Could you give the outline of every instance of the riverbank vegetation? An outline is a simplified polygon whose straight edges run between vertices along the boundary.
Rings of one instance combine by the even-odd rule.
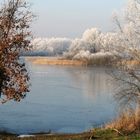
[[[124,135],[131,134],[135,133],[140,134],[140,113],[139,108],[138,110],[134,110],[132,113],[132,111],[128,111],[124,113],[124,112],[117,118],[113,122],[106,125],[106,128],[109,129],[116,129],[119,133]]]
[[[0,138],[2,139],[11,140],[37,140],[35,139],[40,140],[96,140],[94,139],[99,140],[126,140],[124,139],[131,140],[138,140],[140,139],[140,135],[135,133],[127,134],[129,135],[123,134],[122,134],[118,131],[115,129],[96,129],[90,132],[86,132],[78,134],[50,134],[44,135],[46,134],[30,135],[19,135],[21,136],[10,134],[0,134]]]
[[[116,57],[119,63],[114,63],[115,66],[117,70],[111,73],[113,77],[116,81],[118,83],[117,88],[118,88],[115,97],[116,100],[120,106],[120,114],[117,119],[108,125],[107,124],[107,128],[112,128],[116,129],[121,132],[127,134],[135,133],[140,134],[140,23],[138,19],[140,19],[140,1],[138,0],[130,0],[128,4],[126,11],[125,22],[124,26],[119,22],[118,17],[115,17],[115,20],[119,28],[120,34],[120,38],[116,47],[116,51],[120,54]],[[134,60],[139,64],[137,65],[131,65],[125,61],[123,56],[127,56],[124,58],[128,58],[125,60]],[[124,63],[120,62],[124,61]]]
[[[25,60],[28,61],[32,62],[34,64],[49,65],[64,65],[62,66],[66,65],[81,66],[86,66],[87,63],[83,61],[77,60],[68,60],[63,58],[49,57],[25,57]]]

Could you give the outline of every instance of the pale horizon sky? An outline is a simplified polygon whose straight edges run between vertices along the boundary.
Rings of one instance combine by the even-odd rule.
[[[88,28],[96,27],[102,30],[103,31],[112,31],[115,26],[113,23],[112,18],[112,12],[116,10],[119,11],[124,8],[127,2],[127,0],[27,0],[32,3],[32,8],[34,12],[38,17],[36,21],[34,22],[33,27],[33,32],[35,36],[40,37],[66,37],[71,38],[80,37],[84,31]]]
[[[96,27],[100,29],[104,32],[108,31],[112,31],[115,26],[111,19],[113,10],[114,11],[119,11],[123,9],[123,8],[126,4],[127,0],[28,0],[32,5],[32,9],[34,13],[38,16],[36,21],[34,21],[32,30],[35,37],[64,37],[73,38],[80,37],[85,30],[89,28]]]

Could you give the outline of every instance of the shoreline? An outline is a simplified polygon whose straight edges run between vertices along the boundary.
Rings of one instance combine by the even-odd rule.
[[[55,65],[70,66],[113,66],[113,64],[112,64],[107,61],[106,61],[102,58],[90,60],[89,61],[87,60],[78,60],[72,59],[74,60],[63,58],[64,57],[59,57],[43,56],[23,56],[25,60],[30,62],[34,64],[43,65]],[[140,62],[136,60],[125,60],[118,62],[118,64],[132,66],[130,67],[137,66],[135,67],[139,66],[138,67],[140,66]]]
[[[14,140],[18,139],[17,140],[23,139],[21,140],[36,140],[34,139],[43,140],[91,140],[95,139],[102,140],[112,140],[119,139],[117,140],[126,139],[131,140],[140,139],[140,134],[134,133],[129,134],[127,135],[120,133],[114,129],[97,128],[95,129],[94,129],[90,131],[81,133],[71,134],[59,133],[61,134],[53,133],[48,134],[46,133],[40,133],[24,135],[24,134],[22,135],[12,134],[4,132],[0,132],[0,139]]]
[[[65,59],[61,57],[45,57],[47,56],[43,57],[37,56],[31,57],[25,56],[27,57],[24,57],[26,61],[32,62],[33,64],[48,65],[61,65],[66,66],[64,65],[79,66],[86,66],[87,64],[87,62],[85,61],[75,60],[71,60]]]

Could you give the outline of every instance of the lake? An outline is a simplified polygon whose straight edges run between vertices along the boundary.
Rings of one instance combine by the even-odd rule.
[[[107,73],[111,68],[102,67],[98,67],[66,66],[56,66],[42,65],[32,64],[31,62],[27,62],[27,67],[28,67],[31,79],[31,83],[30,92],[25,99],[18,103],[12,101],[0,106],[0,130],[21,134],[33,133],[38,132],[47,132],[51,130],[51,132],[64,133],[76,133],[86,131],[94,127],[100,126],[113,119],[116,115],[116,105],[113,98],[114,89],[115,83]]]

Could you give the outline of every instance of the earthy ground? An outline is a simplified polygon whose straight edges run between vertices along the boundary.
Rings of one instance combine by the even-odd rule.
[[[49,134],[47,135],[43,134],[39,134],[35,136],[31,137],[20,138],[15,135],[1,134],[0,135],[0,139],[3,140],[140,140],[140,135],[136,134],[126,135],[128,136],[120,134],[113,130],[95,129],[97,130],[95,130],[91,132],[87,132],[79,134]]]

